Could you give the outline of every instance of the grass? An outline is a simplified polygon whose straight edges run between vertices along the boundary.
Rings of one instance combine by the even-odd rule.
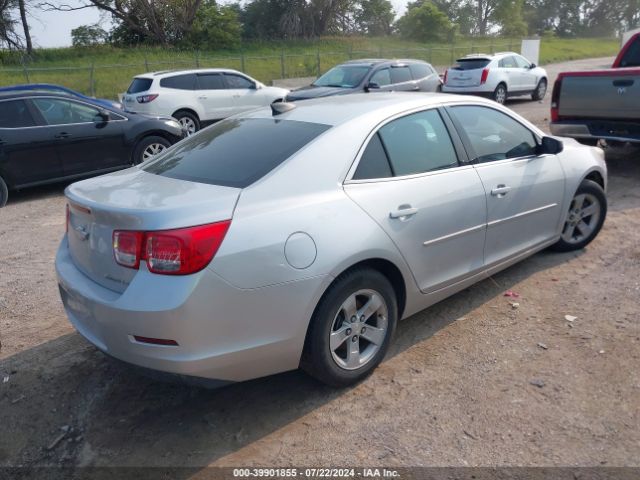
[[[375,57],[407,57],[424,59],[437,66],[448,66],[456,57],[469,53],[509,50],[519,50],[520,40],[500,38],[460,39],[454,44],[427,44],[390,37],[373,38],[359,37],[331,37],[317,40],[254,42],[245,43],[239,49],[212,51],[187,51],[176,49],[139,47],[122,49],[113,47],[42,49],[37,51],[33,60],[26,65],[22,65],[19,58],[0,51],[0,86],[29,82],[60,84],[97,97],[116,98],[118,93],[125,91],[133,76],[147,71],[201,67],[226,67],[241,70],[269,85],[273,79],[314,76],[336,64],[352,58]],[[620,46],[617,39],[571,39],[543,38],[541,45],[541,64],[566,60],[614,55]]]

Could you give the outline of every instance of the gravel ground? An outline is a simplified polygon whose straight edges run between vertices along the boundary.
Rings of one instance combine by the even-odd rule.
[[[543,252],[400,323],[390,355],[369,379],[352,388],[332,391],[296,371],[212,391],[158,382],[139,375],[134,369],[108,359],[71,329],[59,301],[53,265],[55,251],[64,229],[63,184],[14,194],[0,216],[0,466],[201,466],[372,465],[399,466],[559,466],[640,466],[640,241],[640,164],[637,152],[608,152],[610,213],[602,233],[586,250],[567,254]],[[542,103],[512,101],[510,106],[544,128],[547,122],[548,99]],[[562,69],[596,68],[611,62],[608,58],[549,67],[551,75]],[[517,309],[503,295],[508,288],[519,293]],[[573,322],[566,321],[565,314],[577,317]]]

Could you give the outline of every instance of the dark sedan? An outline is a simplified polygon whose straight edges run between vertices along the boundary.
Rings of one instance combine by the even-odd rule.
[[[0,92],[0,208],[7,202],[8,191],[54,182],[105,173],[137,164],[161,152],[184,136],[184,132],[176,120],[169,118],[157,118],[108,109],[101,105],[87,100],[73,99],[66,95],[47,92],[17,92]]]
[[[434,68],[428,63],[418,60],[410,60],[361,59],[347,62],[333,68],[320,77],[310,85],[290,92],[286,98],[288,102],[328,96],[373,91],[411,91],[436,92],[441,90],[442,81]]]

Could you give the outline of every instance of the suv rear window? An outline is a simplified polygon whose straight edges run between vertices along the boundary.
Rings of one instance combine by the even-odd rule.
[[[146,78],[134,78],[127,91],[130,94],[134,94],[146,91],[151,87],[153,80]]]
[[[489,64],[491,60],[487,59],[459,59],[455,65],[454,65],[453,69],[460,70],[466,70],[483,69]]]
[[[183,141],[163,155],[143,166],[142,169],[147,172],[177,179],[237,188],[245,188],[261,178],[328,129],[329,125],[295,121],[272,119],[236,119],[222,121]]]
[[[196,86],[197,80],[195,74],[183,74],[164,78],[160,80],[160,86],[166,88],[178,89],[183,90],[196,90]]]

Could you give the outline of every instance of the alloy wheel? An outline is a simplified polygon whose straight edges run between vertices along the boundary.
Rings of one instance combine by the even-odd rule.
[[[143,152],[142,156],[142,160],[145,161],[155,156],[164,151],[167,147],[160,143],[152,143],[146,147]]]
[[[562,235],[562,239],[569,244],[576,244],[581,242],[590,236],[594,231],[600,219],[602,208],[599,201],[594,195],[587,193],[576,194],[572,201]]]
[[[355,370],[361,368],[373,359],[384,343],[388,329],[388,308],[382,294],[370,289],[363,289],[352,294],[342,303],[335,317],[330,334],[330,346],[332,358],[338,366],[346,370]]]
[[[179,122],[188,135],[189,136],[195,133],[196,131],[196,125],[193,119],[190,118],[185,116],[179,119]]]
[[[506,100],[506,95],[507,95],[505,87],[501,85],[499,85],[496,90],[495,93],[494,98],[496,102],[500,104],[504,104]]]

